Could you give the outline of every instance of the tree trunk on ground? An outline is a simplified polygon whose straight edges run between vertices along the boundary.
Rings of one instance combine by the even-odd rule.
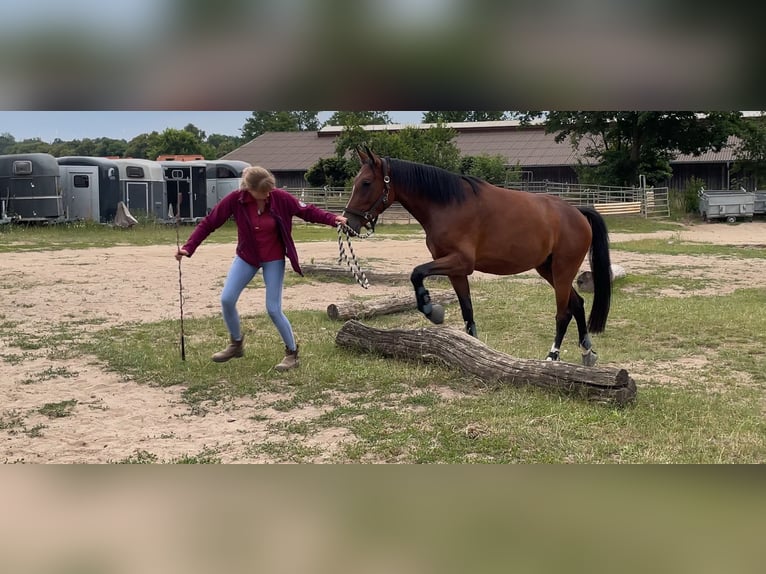
[[[577,287],[581,292],[593,293],[594,289],[593,276],[591,271],[583,271],[578,276],[576,280]],[[615,280],[626,276],[626,271],[621,265],[612,264],[610,271],[611,281],[614,282]]]
[[[339,320],[360,319],[418,309],[414,292],[406,295],[393,295],[369,300],[349,301],[336,304],[330,304],[327,308],[327,313],[330,319]],[[431,302],[443,305],[457,301],[457,295],[452,291],[431,291]]]
[[[606,367],[587,367],[569,363],[515,358],[490,348],[477,339],[461,331],[447,327],[430,327],[413,330],[394,329],[384,330],[369,327],[355,320],[345,322],[336,336],[336,344],[343,347],[399,358],[442,362],[448,366],[455,367],[488,383],[496,383],[520,386],[528,384],[598,402],[621,406],[632,402],[636,395],[636,385],[625,369]]]

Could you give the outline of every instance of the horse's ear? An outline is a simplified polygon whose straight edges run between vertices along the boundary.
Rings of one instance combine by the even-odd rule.
[[[362,164],[366,163],[369,159],[369,155],[362,150],[361,146],[357,145],[356,147],[356,151],[360,161]]]
[[[380,161],[377,155],[366,145],[365,144],[365,149],[369,158],[370,164],[374,166],[376,164],[380,163]]]

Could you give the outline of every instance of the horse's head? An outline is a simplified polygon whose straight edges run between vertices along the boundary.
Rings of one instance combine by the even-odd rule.
[[[374,231],[378,216],[393,202],[393,194],[390,188],[390,182],[389,165],[385,158],[381,158],[365,146],[364,150],[356,148],[362,167],[354,179],[351,196],[342,214],[347,217],[347,225],[357,234],[364,227]]]

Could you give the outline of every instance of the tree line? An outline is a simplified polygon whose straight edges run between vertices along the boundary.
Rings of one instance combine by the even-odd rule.
[[[502,183],[516,167],[506,165],[507,159],[500,156],[462,156],[454,143],[456,131],[446,126],[450,123],[517,119],[523,124],[540,121],[547,133],[579,150],[583,161],[576,169],[581,182],[610,185],[636,185],[639,175],[645,175],[648,184],[660,183],[672,174],[670,162],[678,153],[698,155],[707,151],[720,151],[724,145],[732,145],[738,158],[733,167],[734,185],[746,180],[759,189],[766,185],[766,115],[745,116],[740,112],[706,111],[428,111],[423,113],[421,122],[435,124],[430,130],[407,127],[396,132],[363,130],[362,125],[392,124],[389,113],[384,111],[335,111],[324,124],[318,120],[319,111],[255,111],[246,120],[239,135],[207,134],[192,124],[180,129],[169,128],[163,131],[140,134],[129,141],[109,138],[45,142],[37,138],[18,141],[9,133],[0,133],[0,154],[44,152],[58,157],[69,155],[128,157],[154,159],[163,154],[198,154],[210,159],[219,158],[268,131],[316,131],[326,124],[345,127],[336,140],[335,157],[318,159],[305,176],[312,186],[344,186],[359,168],[352,151],[359,145],[367,145],[380,154],[430,164],[450,170],[483,178],[494,183]]]

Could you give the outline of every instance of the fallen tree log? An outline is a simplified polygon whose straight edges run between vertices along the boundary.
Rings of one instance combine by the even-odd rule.
[[[351,272],[348,267],[344,265],[302,264],[301,267],[305,276],[318,275],[331,278],[354,280]],[[365,270],[365,274],[370,281],[390,283],[409,283],[409,273],[387,273]]]
[[[474,337],[456,329],[447,327],[430,327],[412,330],[395,329],[383,330],[370,327],[351,319],[343,325],[336,336],[336,344],[342,347],[381,354],[390,357],[414,360],[436,361],[459,369],[488,383],[510,384],[515,386],[532,385],[597,402],[622,406],[634,401],[636,394],[636,385],[625,369],[606,367],[587,367],[561,361],[557,362],[527,359],[519,359],[492,349]]]
[[[328,305],[327,310],[328,317],[333,320],[339,320],[360,319],[418,309],[414,292],[406,295],[392,295],[374,299],[351,301]],[[431,299],[433,303],[444,305],[457,301],[457,295],[452,291],[431,291]]]
[[[593,275],[591,271],[583,271],[578,276],[576,280],[576,284],[579,290],[583,292],[593,293],[594,289]],[[617,279],[627,276],[624,267],[612,263],[610,270],[610,275],[612,283]]]

